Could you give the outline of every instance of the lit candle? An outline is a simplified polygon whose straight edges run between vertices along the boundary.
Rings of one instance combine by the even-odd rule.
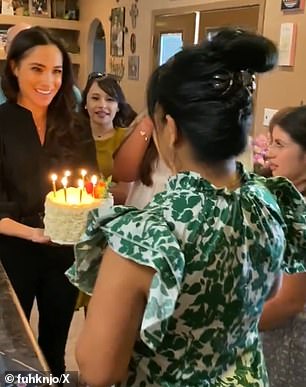
[[[56,174],[52,174],[51,177],[52,183],[52,187],[54,195],[55,198],[56,195],[56,184],[57,176]]]
[[[82,194],[84,187],[84,181],[81,179],[79,179],[78,182],[78,186],[80,189],[80,204],[82,201]]]
[[[64,189],[64,194],[65,202],[67,202],[67,185],[68,181],[67,176],[64,176],[61,181],[62,184]]]
[[[65,200],[67,203],[67,190],[66,190],[68,183],[68,177],[72,176],[71,175],[71,172],[68,170],[67,169],[64,173],[64,177],[66,178],[66,183],[64,187]]]
[[[83,170],[82,168],[81,173],[83,184],[83,188],[85,185],[85,177],[87,173],[87,172],[84,168]]]
[[[93,186],[92,195],[94,198],[95,196],[95,187],[97,183],[97,176],[95,175],[94,174],[91,178],[91,182]]]

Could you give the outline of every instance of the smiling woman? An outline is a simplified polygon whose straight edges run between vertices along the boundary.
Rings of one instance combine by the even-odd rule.
[[[39,344],[53,374],[58,375],[64,373],[65,367],[64,360],[65,346],[70,323],[73,314],[77,292],[64,276],[64,272],[73,262],[73,247],[54,246],[49,244],[49,238],[45,236],[42,221],[45,197],[50,189],[49,177],[51,173],[68,169],[73,170],[80,167],[92,169],[96,167],[94,158],[90,163],[89,155],[83,156],[83,142],[75,126],[74,116],[73,79],[70,58],[60,43],[47,31],[39,26],[20,31],[13,40],[10,47],[2,81],[3,90],[8,101],[0,106],[1,131],[0,136],[0,253],[1,259],[28,320],[36,297],[39,311]]]
[[[62,81],[62,75],[63,61],[62,54],[58,47],[50,44],[36,47],[19,62],[12,61],[12,70],[17,80],[20,91],[17,97],[17,103],[32,112],[34,121],[42,144],[44,143],[46,128],[46,110],[61,87]]]
[[[127,135],[127,128],[136,116],[135,112],[127,102],[124,94],[117,80],[110,74],[93,73],[89,75],[87,83],[83,93],[81,108],[81,113],[89,122],[90,133],[95,141],[97,161],[99,166],[99,171],[106,177],[112,176],[113,162],[113,154],[117,151]],[[117,182],[118,184],[113,189],[114,200],[116,204],[124,204],[129,188],[128,184]]]

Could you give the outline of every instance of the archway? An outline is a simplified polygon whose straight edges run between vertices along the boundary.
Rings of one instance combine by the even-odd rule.
[[[100,20],[96,19],[92,23],[90,27],[89,34],[89,38],[88,40],[91,46],[91,59],[90,63],[92,63],[92,67],[90,71],[100,72],[104,73],[106,66],[106,46],[104,29]]]

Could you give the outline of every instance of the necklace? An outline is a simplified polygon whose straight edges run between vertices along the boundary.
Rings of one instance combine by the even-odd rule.
[[[96,140],[101,141],[110,138],[114,134],[115,130],[116,129],[112,128],[106,131],[101,133],[102,132],[95,132],[94,128],[93,130],[92,128],[92,135],[95,141]]]

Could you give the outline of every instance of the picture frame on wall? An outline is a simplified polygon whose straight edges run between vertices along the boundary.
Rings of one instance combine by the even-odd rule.
[[[1,14],[6,15],[14,15],[13,2],[12,0],[2,0],[1,5]]]
[[[137,55],[133,55],[128,57],[128,79],[133,80],[139,80],[139,56]]]
[[[5,29],[0,29],[0,46],[1,50],[2,48],[3,50],[7,43],[7,30]]]
[[[279,40],[279,51],[278,66],[294,66],[295,62],[296,49],[297,29],[297,23],[281,23],[280,33]]]
[[[118,7],[112,9],[110,18],[111,22],[110,35],[110,48],[111,56],[120,57],[124,56],[124,42],[125,20],[125,7]]]
[[[30,16],[49,17],[51,17],[51,0],[29,0],[29,10]]]
[[[305,1],[303,0],[281,0],[281,10],[284,11],[289,11],[302,10],[304,9]]]

